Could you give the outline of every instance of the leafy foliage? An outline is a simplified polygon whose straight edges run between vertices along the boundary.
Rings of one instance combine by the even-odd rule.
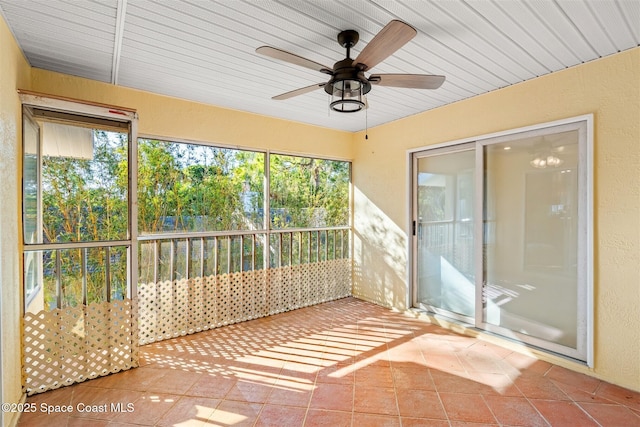
[[[270,169],[271,187],[270,191],[272,214],[272,221],[274,228],[338,226],[348,225],[349,178],[349,163],[336,161],[280,155],[272,155],[270,159],[271,171]]]

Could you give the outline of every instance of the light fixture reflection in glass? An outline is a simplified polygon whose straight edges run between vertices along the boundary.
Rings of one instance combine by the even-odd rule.
[[[531,166],[536,168],[557,167],[563,164],[563,160],[556,156],[550,154],[546,156],[542,156],[538,155],[534,159],[530,161]]]

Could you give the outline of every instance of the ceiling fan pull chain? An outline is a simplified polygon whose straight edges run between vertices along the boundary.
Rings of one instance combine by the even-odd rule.
[[[365,111],[365,140],[368,140],[368,108],[366,108]]]

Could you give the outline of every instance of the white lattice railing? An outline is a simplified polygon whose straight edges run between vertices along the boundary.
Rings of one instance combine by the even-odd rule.
[[[56,308],[50,311],[43,310],[37,313],[26,313],[24,320],[23,348],[24,352],[23,369],[25,393],[31,395],[138,366],[137,317],[130,299],[105,302],[98,302],[74,307]]]
[[[351,295],[351,265],[349,259],[338,259],[269,269],[248,271],[208,276],[203,278],[187,279],[141,284],[138,289],[139,311],[139,337],[141,345],[165,339],[266,316],[344,297]]]
[[[278,313],[345,297],[351,295],[351,260],[349,254],[349,230],[346,226],[337,228],[285,230],[270,232],[245,232],[237,234],[222,233],[203,235],[144,236],[140,254],[146,269],[141,269],[141,283],[138,287],[140,345]]]

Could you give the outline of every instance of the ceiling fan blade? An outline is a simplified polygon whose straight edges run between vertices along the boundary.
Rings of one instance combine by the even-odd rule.
[[[272,97],[272,99],[277,100],[283,100],[300,95],[311,92],[315,90],[325,86],[327,84],[324,82],[315,84],[305,87],[297,89]]]
[[[256,53],[300,66],[308,68],[328,74],[333,74],[332,68],[283,50],[268,46],[261,46],[256,49]]]
[[[399,20],[392,20],[366,45],[355,60],[353,64],[362,64],[365,70],[372,68],[392,54],[413,38],[418,33],[413,27]]]
[[[445,76],[435,75],[407,74],[377,74],[369,76],[369,81],[373,84],[382,86],[423,89],[437,89],[445,82]]]

